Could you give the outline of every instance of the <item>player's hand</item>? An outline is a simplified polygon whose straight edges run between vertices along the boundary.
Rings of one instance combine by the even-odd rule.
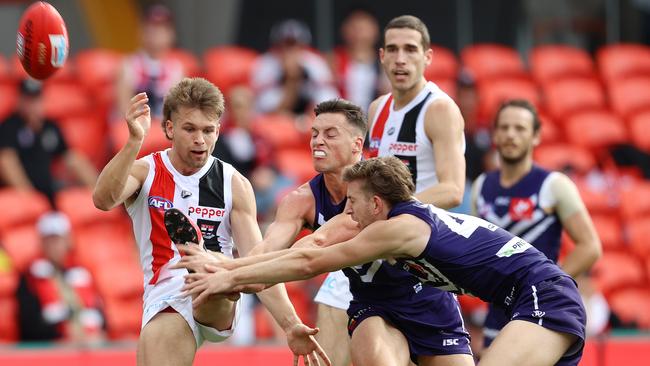
[[[227,270],[207,265],[210,272],[198,273],[191,273],[185,276],[185,284],[182,290],[184,296],[192,296],[193,300],[193,306],[197,307],[204,303],[209,299],[213,299],[217,294],[232,300],[238,298],[239,294],[233,290],[235,286]]]
[[[286,331],[288,345],[294,355],[294,366],[297,366],[301,357],[305,366],[320,365],[319,356],[324,362],[325,366],[331,366],[331,362],[322,348],[314,338],[313,336],[318,333],[319,329],[317,328],[311,328],[301,323],[295,325]]]
[[[186,245],[178,245],[177,247],[182,256],[181,260],[172,266],[170,267],[173,269],[185,268],[189,271],[193,271],[197,273],[206,272],[205,267],[209,264],[219,266],[220,261],[233,260],[219,253],[209,252],[201,247],[202,246],[192,243],[186,243]]]
[[[126,114],[126,119],[130,137],[135,139],[138,141],[143,141],[151,125],[151,119],[150,108],[147,103],[149,101],[146,93],[140,93],[131,98],[129,107]]]

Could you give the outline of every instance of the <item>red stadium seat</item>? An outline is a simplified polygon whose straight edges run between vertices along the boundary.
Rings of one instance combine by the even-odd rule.
[[[627,132],[623,120],[610,112],[600,111],[588,111],[576,114],[567,119],[565,128],[568,142],[573,145],[591,150],[595,152],[601,149],[617,144],[623,143],[627,141]]]
[[[538,108],[540,104],[540,95],[534,83],[528,80],[520,78],[501,78],[478,83],[479,101],[479,113],[482,120],[493,120],[496,112],[501,104],[505,101],[512,99],[526,99]]]
[[[13,208],[4,210],[0,217],[0,233],[18,226],[28,224],[35,224],[38,218],[44,213],[52,209],[46,197],[42,194],[36,191],[32,191],[9,188],[2,188],[0,191],[0,200],[4,207]]]
[[[252,133],[261,137],[270,144],[272,148],[276,150],[292,148],[305,148],[309,140],[308,135],[302,132],[297,129],[295,119],[289,116],[282,114],[268,114],[258,116],[251,125]]]
[[[201,66],[199,60],[194,53],[184,49],[176,48],[169,51],[166,55],[167,57],[178,60],[183,66],[185,76],[192,77],[199,76],[201,73]]]
[[[444,47],[438,46],[431,46],[433,53],[433,58],[431,64],[425,69],[424,74],[425,78],[432,81],[442,79],[456,79],[458,74],[459,64],[455,54],[450,50]]]
[[[561,171],[567,168],[574,170],[578,173],[583,174],[588,172],[596,166],[596,161],[593,155],[586,149],[566,144],[552,144],[554,145],[540,146],[534,150],[534,160],[543,167],[548,169]]]
[[[80,227],[97,223],[118,222],[122,214],[119,209],[115,209],[108,211],[103,211],[96,208],[93,203],[91,189],[78,187],[79,188],[69,188],[58,192],[55,198],[56,204],[59,210],[67,215],[70,220],[71,224],[75,229]]]
[[[554,121],[544,114],[540,113],[538,115],[541,122],[541,144],[550,144],[562,142],[563,138],[560,129]]]
[[[568,115],[585,110],[606,109],[606,99],[605,94],[600,84],[597,80],[588,78],[569,78],[543,84],[543,90],[546,108],[553,117],[559,120],[567,117]]]
[[[602,244],[603,250],[607,251],[623,249],[624,242],[623,237],[623,230],[617,215],[600,215],[591,215],[592,220]]]
[[[521,58],[515,49],[503,45],[495,44],[476,44],[464,48],[461,53],[461,60],[464,67],[479,81],[492,78],[517,76],[518,77],[525,75],[525,70]]]
[[[136,248],[132,233],[126,231],[124,226],[120,224],[107,224],[101,225],[93,225],[80,228],[73,232],[75,243],[75,256],[79,263],[87,267],[94,273],[103,266],[106,262],[121,263],[138,263]]]
[[[565,45],[544,45],[535,47],[531,51],[529,60],[530,62],[531,74],[536,81],[541,84],[565,78],[582,77],[592,77],[595,71],[594,62],[588,53],[582,49]]]
[[[650,259],[650,216],[646,216],[644,217],[636,218],[627,223],[627,233],[630,249],[641,258],[646,258]]]
[[[645,110],[650,109],[650,76],[631,78],[619,81],[612,81],[609,86],[609,92],[610,102],[613,110],[623,117],[630,117],[633,113]]]
[[[443,91],[453,99],[456,100],[457,96],[457,82],[455,78],[427,78],[427,80],[434,83]]]
[[[304,182],[309,180],[316,175],[313,165],[311,153],[309,150],[299,149],[290,149],[288,150],[281,150],[276,153],[276,164],[278,168],[283,174],[292,178],[297,182]]]
[[[91,96],[84,87],[78,84],[68,83],[56,83],[54,84],[47,84],[44,88],[43,93],[44,109],[47,116],[56,120],[62,118],[79,116],[88,113],[93,107]]]
[[[171,141],[167,139],[161,125],[160,119],[152,119],[151,123],[151,127],[148,132],[139,153],[138,157],[141,157],[151,153],[171,147]],[[125,120],[121,119],[112,122],[109,127],[111,136],[113,153],[117,153],[125,144],[129,136],[128,127]]]
[[[127,299],[119,299],[109,298],[104,300],[104,309],[107,325],[107,331],[109,339],[114,340],[130,339],[133,340],[137,339],[140,333],[142,317],[142,300],[139,296]]]
[[[1,237],[4,248],[12,262],[14,268],[20,272],[24,271],[32,261],[38,257],[42,252],[40,241],[40,237],[36,229],[35,225],[25,225],[6,231]]]
[[[240,84],[249,84],[250,74],[258,55],[254,50],[242,47],[228,46],[223,47],[215,47],[206,51],[203,58],[206,72],[206,78],[217,86],[226,94],[231,87]]]
[[[626,323],[636,323],[641,329],[650,329],[650,289],[636,289],[626,289],[615,292],[608,297],[608,302],[611,308],[622,321]]]
[[[645,75],[650,75],[650,47],[639,44],[615,44],[602,47],[597,52],[596,57],[599,70],[604,80],[608,82],[632,76]]]
[[[623,252],[606,252],[595,264],[592,270],[594,281],[600,289],[606,296],[617,289],[634,286],[641,286],[645,284],[646,278],[645,271],[639,259],[630,254]]]
[[[13,55],[11,59],[11,72],[13,79],[18,80],[20,80],[29,77],[21,63],[20,60],[17,55]]]
[[[17,321],[18,315],[18,305],[15,296],[6,296],[4,297],[0,296],[0,313],[3,319],[0,323],[0,343],[6,342],[11,343],[18,341],[19,333]]]
[[[113,83],[116,77],[122,61],[123,55],[116,51],[105,49],[86,49],[78,52],[75,57],[75,61],[80,81],[91,89],[96,89]]]
[[[115,261],[111,262],[106,261],[104,264],[95,267],[93,272],[95,283],[99,292],[103,298],[110,298],[127,299],[135,297],[141,297],[143,292],[143,273],[137,261],[119,262]]]
[[[106,137],[108,127],[104,119],[94,113],[90,113],[85,115],[67,117],[59,121],[61,129],[70,148],[85,156],[98,168],[103,167],[107,160],[109,140]]]
[[[630,137],[634,145],[639,148],[647,152],[650,152],[650,108],[649,110],[633,115],[629,120],[628,124],[630,133]]]
[[[15,111],[17,104],[19,92],[16,86],[13,82],[4,82],[0,83],[0,95],[2,95],[2,98],[0,98],[0,123],[2,122],[10,115]]]
[[[585,206],[591,215],[610,215],[613,211],[617,210],[618,200],[618,196],[606,187],[594,187],[588,183],[587,179],[576,179],[575,182]]]
[[[624,222],[646,215],[650,215],[650,182],[642,181],[644,182],[635,183],[623,188],[620,193],[620,214]]]

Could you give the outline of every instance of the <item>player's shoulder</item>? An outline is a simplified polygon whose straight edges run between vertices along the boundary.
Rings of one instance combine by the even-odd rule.
[[[290,206],[295,205],[299,205],[303,206],[314,202],[315,200],[310,184],[307,182],[294,189],[288,192],[281,200],[281,205],[288,205]]]
[[[380,104],[384,103],[390,95],[392,93],[386,93],[374,99],[370,104],[368,110],[368,115],[369,119],[376,114],[377,109],[379,108]]]
[[[298,218],[309,222],[315,209],[315,199],[310,186],[308,182],[288,192],[280,201],[276,214],[276,220],[289,218],[293,219]]]

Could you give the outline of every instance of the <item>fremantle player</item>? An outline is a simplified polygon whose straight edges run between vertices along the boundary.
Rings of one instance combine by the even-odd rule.
[[[482,219],[467,215],[453,214],[432,205],[424,205],[412,197],[414,187],[409,170],[396,157],[382,157],[359,162],[344,172],[344,179],[348,184],[348,206],[346,210],[363,230],[351,240],[322,248],[297,248],[222,263],[217,267],[207,267],[212,273],[197,273],[187,275],[186,293],[196,295],[195,303],[199,304],[210,295],[229,292],[241,285],[256,283],[270,284],[306,278],[339,268],[354,266],[381,258],[388,258],[395,262],[395,268],[400,268],[417,276],[425,285],[456,293],[469,293],[504,309],[511,319],[483,355],[480,365],[578,365],[584,344],[586,315],[575,282],[555,264],[526,241]],[[319,240],[314,235],[301,240]],[[445,339],[443,343],[454,343],[453,339]]]
[[[601,244],[587,211],[575,186],[568,177],[561,173],[547,171],[534,164],[532,155],[534,147],[540,142],[540,131],[541,125],[535,107],[525,100],[513,100],[504,103],[497,112],[494,127],[493,140],[499,155],[501,169],[480,175],[474,184],[472,198],[473,214],[501,227],[529,242],[556,263],[560,249],[562,228],[565,229],[576,246],[559,265],[565,272],[575,278],[579,275],[589,270],[601,254]],[[488,347],[501,329],[509,320],[503,310],[491,304],[484,326],[484,347]]]

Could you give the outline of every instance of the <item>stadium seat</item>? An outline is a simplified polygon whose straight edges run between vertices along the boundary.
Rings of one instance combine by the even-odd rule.
[[[119,209],[113,209],[109,211],[104,211],[97,209],[94,205],[92,197],[92,190],[84,187],[74,187],[59,191],[56,195],[55,201],[59,210],[67,215],[70,220],[73,229],[92,224],[98,223],[117,222],[122,214]]]
[[[630,249],[634,253],[642,259],[650,259],[650,216],[644,216],[632,220],[627,223],[626,232]]]
[[[606,108],[606,99],[605,94],[600,84],[596,79],[586,78],[568,78],[543,84],[543,92],[545,100],[546,109],[552,116],[558,120],[565,119],[568,115],[585,110],[601,110]]]
[[[61,119],[59,124],[69,147],[87,157],[98,169],[103,167],[108,158],[108,143],[106,136],[108,127],[104,119],[94,113],[87,113],[89,114],[68,117]]]
[[[174,48],[167,53],[166,56],[167,57],[178,60],[183,66],[184,72],[185,75],[190,77],[201,76],[201,66],[199,60],[194,53],[184,49],[178,48]]]
[[[597,51],[596,58],[598,67],[603,79],[608,83],[612,81],[633,76],[644,75],[650,75],[650,47],[645,45],[637,44],[626,44],[615,44],[602,47]]]
[[[591,215],[592,220],[595,228],[601,241],[602,245],[604,251],[619,250],[623,249],[624,241],[622,227],[617,215],[609,215],[597,214],[595,215]]]
[[[113,83],[117,75],[123,56],[118,52],[106,49],[86,49],[78,52],[74,58],[79,78],[81,82],[92,90],[95,90],[100,87]]]
[[[38,191],[21,190],[12,188],[0,188],[0,200],[5,208],[14,208],[4,210],[0,217],[0,233],[1,233],[21,225],[28,224],[35,224],[38,218],[44,213],[52,209],[46,197]]]
[[[12,82],[5,81],[0,83],[0,95],[2,95],[2,98],[0,98],[0,123],[2,122],[10,115],[15,111],[19,94],[16,85]]]
[[[48,84],[44,87],[43,94],[44,109],[46,116],[55,120],[70,117],[74,117],[86,114],[92,110],[92,97],[83,86],[79,84],[67,83],[56,83],[54,84]]]
[[[271,147],[276,150],[296,148],[297,149],[306,147],[309,140],[308,134],[302,132],[297,129],[295,119],[289,116],[282,114],[266,114],[256,117],[251,126],[252,133],[261,137],[270,144]]]
[[[0,314],[2,314],[2,321],[0,321],[0,343],[12,343],[17,341],[19,336],[18,323],[17,325],[18,312],[18,305],[15,296],[0,296]]]
[[[14,54],[11,58],[11,75],[14,80],[20,80],[29,77],[21,63],[20,60],[16,54]]]
[[[161,125],[160,120],[154,118],[151,122],[151,127],[148,132],[138,155],[140,157],[147,155],[156,151],[163,150],[171,146],[171,141],[167,139]],[[119,119],[109,124],[109,128],[111,137],[113,154],[116,154],[125,144],[128,139],[129,135],[128,127],[124,119]]]
[[[0,55],[0,80],[4,81],[11,78],[11,68],[10,63],[4,55]]]
[[[551,144],[553,145],[540,146],[534,150],[534,159],[539,165],[548,169],[562,171],[568,168],[580,174],[584,174],[593,169],[596,165],[596,161],[593,155],[586,149],[568,144]]]
[[[30,263],[41,254],[42,250],[41,249],[40,238],[35,226],[34,224],[23,225],[7,231],[0,237],[3,246],[7,254],[11,260],[12,264],[16,271],[20,272],[25,270]]]
[[[316,175],[313,165],[311,153],[309,150],[301,149],[287,149],[276,152],[275,162],[278,168],[283,174],[294,179],[297,182],[306,182]]]
[[[650,109],[634,115],[629,119],[628,124],[631,139],[634,145],[639,148],[647,152],[650,152]]]
[[[625,323],[635,323],[642,329],[650,329],[650,289],[631,288],[618,291],[610,295],[607,300],[611,308],[618,317]]]
[[[250,74],[258,55],[254,50],[242,47],[228,46],[210,48],[206,51],[203,58],[206,74],[206,78],[217,86],[226,94],[231,87],[240,84],[249,84]]]
[[[107,261],[100,266],[96,266],[93,272],[94,279],[97,289],[103,298],[108,298],[127,299],[135,297],[141,297],[143,292],[143,273],[137,261]]]
[[[464,48],[461,53],[461,60],[464,67],[479,81],[500,77],[510,77],[514,76],[518,77],[525,76],[525,72],[524,65],[521,58],[515,49],[503,45],[486,43],[472,45]]]
[[[429,66],[425,69],[424,73],[425,79],[433,81],[443,79],[451,79],[455,80],[457,78],[459,67],[458,61],[454,53],[450,50],[444,47],[434,45],[430,47],[433,51],[433,59]]]
[[[453,99],[456,100],[457,96],[457,91],[458,87],[457,82],[455,78],[427,78],[427,80],[434,83],[443,91]]]
[[[574,180],[584,204],[591,215],[609,215],[616,214],[616,210],[618,209],[618,197],[617,192],[613,192],[606,187],[595,187],[590,184],[587,179],[581,178]]]
[[[109,224],[97,225],[83,227],[78,229],[73,232],[75,245],[75,257],[79,263],[87,267],[94,273],[102,268],[107,262],[118,263],[138,263],[137,252],[132,233],[125,231],[123,225]]]
[[[638,258],[625,252],[605,252],[601,258],[595,263],[592,269],[593,278],[597,286],[606,296],[616,290],[624,287],[641,286],[645,284],[646,280],[645,270]]]
[[[561,133],[560,129],[554,121],[549,117],[543,113],[539,113],[538,116],[541,122],[541,144],[545,144],[543,145],[558,143],[563,141],[563,137]]]
[[[628,117],[637,112],[644,110],[650,109],[650,76],[631,78],[623,80],[612,81],[609,85],[608,90],[612,109],[622,117]]]
[[[142,300],[140,296],[127,299],[121,299],[109,298],[104,300],[104,309],[107,325],[107,333],[110,340],[136,340],[140,333],[142,317]]]
[[[0,298],[8,296],[15,296],[15,292],[18,285],[18,271],[12,268],[0,270]]]
[[[529,56],[530,68],[533,78],[540,84],[544,84],[548,82],[558,80],[569,77],[592,77],[595,73],[594,62],[588,53],[582,49],[565,45],[544,45],[533,48]]]
[[[570,144],[597,152],[602,149],[618,144],[627,142],[627,132],[623,120],[617,116],[609,112],[603,111],[586,111],[575,114],[568,118],[565,123],[565,128],[567,140]]]
[[[535,84],[528,80],[520,78],[501,78],[480,82],[478,83],[479,105],[479,119],[492,121],[497,110],[502,102],[512,99],[525,99],[539,108],[540,104],[540,96]]]
[[[650,182],[644,181],[631,184],[620,190],[620,213],[623,223],[645,215],[650,215]]]

